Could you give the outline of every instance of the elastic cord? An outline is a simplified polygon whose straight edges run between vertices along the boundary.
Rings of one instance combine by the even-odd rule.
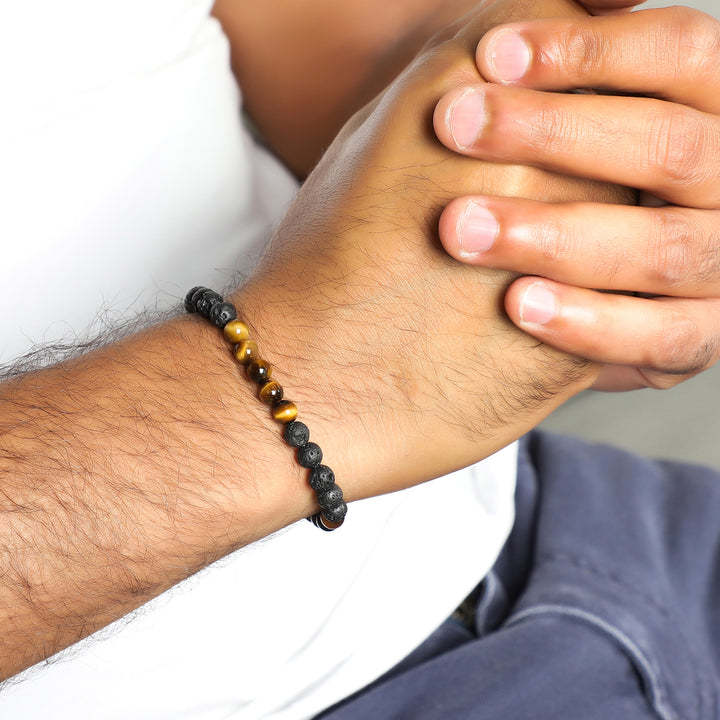
[[[323,454],[320,446],[310,440],[309,427],[297,420],[298,409],[294,402],[284,398],[283,387],[272,378],[272,366],[260,357],[257,344],[250,338],[248,325],[237,316],[237,310],[233,304],[224,300],[221,295],[207,288],[199,286],[189,290],[184,302],[185,311],[207,318],[222,330],[224,338],[232,345],[234,358],[244,367],[248,379],[258,385],[258,397],[270,407],[273,418],[283,425],[283,438],[288,445],[295,449],[298,463],[309,471],[308,481],[316,496],[320,511],[306,519],[325,532],[335,530],[343,524],[347,511],[341,488],[335,482],[335,475],[331,468],[322,464]]]

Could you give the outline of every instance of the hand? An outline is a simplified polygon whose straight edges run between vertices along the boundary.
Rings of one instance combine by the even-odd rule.
[[[482,11],[467,28],[451,28],[378,101],[353,118],[305,184],[259,267],[233,296],[288,396],[296,400],[349,499],[390,491],[427,480],[480,459],[519,436],[570,395],[592,382],[595,366],[540,344],[514,327],[501,313],[502,299],[512,274],[472,268],[450,261],[436,241],[436,224],[443,207],[460,193],[518,194],[548,200],[622,200],[619,189],[523,167],[495,166],[462,157],[440,146],[430,129],[433,108],[443,94],[464,83],[481,81],[473,58],[476,43],[488,27],[527,12],[527,0],[516,5]],[[0,582],[0,677],[7,677],[121,616],[208,563],[315,511],[315,497],[266,410],[243,380],[218,331],[192,315],[162,324],[64,364],[0,383],[0,514],[0,553],[5,571]],[[558,14],[574,12],[564,0],[545,0],[542,12]]]
[[[533,336],[556,347],[605,364],[595,386],[603,390],[671,386],[713,365],[720,352],[720,264],[717,246],[720,227],[720,172],[716,163],[720,147],[720,70],[716,49],[720,40],[720,25],[708,16],[682,7],[584,19],[529,22],[492,30],[477,47],[477,61],[484,77],[500,84],[454,89],[440,102],[434,119],[438,135],[447,146],[471,157],[502,162],[517,162],[642,189],[646,207],[609,207],[591,203],[550,204],[477,195],[452,202],[440,222],[442,242],[450,254],[466,263],[498,267],[535,276],[518,279],[506,294],[505,308],[515,323]],[[559,92],[587,86],[651,97],[563,94]],[[644,298],[616,294],[620,291],[640,292]],[[470,106],[471,114],[463,118],[456,110]],[[485,126],[479,127],[481,105],[484,110]],[[605,295],[583,287],[615,291]]]
[[[513,276],[489,270],[482,272],[448,261],[435,242],[435,230],[441,210],[453,197],[470,193],[507,194],[558,201],[584,198],[612,202],[628,197],[616,188],[522,167],[496,166],[464,158],[438,144],[429,127],[433,109],[442,94],[468,83],[481,82],[472,54],[478,38],[499,19],[497,6],[480,12],[466,28],[454,28],[419,58],[383,96],[349,123],[305,184],[259,268],[237,297],[293,397],[298,399],[317,436],[322,439],[350,498],[394,490],[435,477],[483,458],[527,431],[563,400],[592,382],[593,368],[569,356],[554,352],[514,328],[500,312],[501,300]],[[543,11],[554,15],[571,12],[569,5],[546,1]],[[519,2],[510,14],[521,12],[525,4]]]

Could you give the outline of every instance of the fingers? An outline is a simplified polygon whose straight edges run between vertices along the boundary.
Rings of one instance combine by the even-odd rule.
[[[720,23],[708,15],[692,9],[678,7],[660,10],[648,10],[613,16],[559,20],[545,20],[501,26],[487,33],[478,44],[476,59],[484,79],[500,83],[517,83],[527,87],[548,90],[594,87],[639,94],[651,95],[686,104],[707,112],[720,112],[720,69],[718,61],[720,42]]]
[[[442,213],[439,226],[440,239],[448,253],[462,262],[546,277],[564,283],[591,288],[690,297],[720,296],[720,212],[668,207],[649,208],[605,205],[594,203],[544,203],[521,199],[490,197],[467,197],[453,200]]]
[[[596,386],[606,389],[668,387],[714,364],[720,344],[720,299],[709,297],[720,289],[720,263],[715,262],[720,201],[720,171],[712,167],[720,152],[720,86],[720,24],[705,14],[681,8],[626,14],[618,12],[632,3],[610,0],[588,0],[588,8],[606,17],[516,23],[489,31],[477,47],[477,62],[484,79],[500,84],[459,87],[441,99],[434,116],[436,134],[448,148],[478,159],[535,167],[638,188],[643,196],[687,207],[611,208],[581,203],[552,206],[505,198],[463,198],[450,204],[441,218],[441,240],[451,254],[466,263],[495,266],[549,278],[527,277],[516,280],[505,297],[507,313],[521,329],[556,348],[605,364]],[[574,285],[617,290],[633,290],[664,296],[648,299],[600,293]],[[616,91],[627,96],[568,95],[547,93],[592,87]]]
[[[509,316],[517,326],[538,339],[559,349],[602,363],[640,368],[646,385],[661,386],[658,376],[665,374],[680,378],[695,374],[711,366],[717,360],[720,343],[720,299],[684,299],[668,298],[648,299],[607,294],[569,286],[538,278],[524,277],[515,281],[506,295],[505,306]]]
[[[459,87],[446,94],[437,105],[434,116],[435,133],[445,146],[470,157],[497,162],[531,165],[553,171],[644,189],[672,203],[694,207],[720,208],[720,165],[715,161],[720,154],[720,118],[680,105],[649,98],[556,94],[513,87],[486,84]]]

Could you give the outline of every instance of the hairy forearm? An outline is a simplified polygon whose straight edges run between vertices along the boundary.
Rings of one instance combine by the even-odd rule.
[[[319,440],[349,499],[402,489],[480,460],[521,435],[564,399],[591,382],[592,367],[538,346],[498,313],[509,275],[478,272],[451,262],[438,250],[434,231],[441,208],[454,197],[471,193],[518,194],[552,200],[621,197],[618,191],[516,168],[483,165],[449,153],[429,133],[427,121],[440,96],[463,80],[477,78],[472,49],[487,27],[508,18],[495,6],[493,13],[421,60],[375,107],[354,119],[303,188],[262,263],[235,300],[244,309],[268,358],[282,366],[281,378]],[[0,547],[4,554],[0,560],[0,675],[7,677],[128,612],[215,559],[314,511],[314,496],[264,407],[245,383],[218,332],[192,317],[176,320],[57,367],[19,377],[0,385]],[[560,1],[554,12],[571,9]]]
[[[0,619],[0,674],[4,679],[115,620],[216,559],[303,516],[312,509],[312,499],[266,413],[243,382],[218,332],[191,318],[182,318],[62,365],[14,379],[0,388]]]

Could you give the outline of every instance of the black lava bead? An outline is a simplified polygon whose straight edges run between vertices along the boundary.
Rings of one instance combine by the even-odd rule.
[[[236,319],[237,315],[235,307],[230,303],[221,301],[222,300],[210,306],[208,317],[215,325],[221,329],[229,322]]]
[[[307,444],[309,440],[310,433],[308,427],[303,423],[299,421],[294,421],[285,425],[283,433],[284,438],[287,444],[293,447],[299,448]]]
[[[319,465],[313,469],[310,475],[309,482],[312,489],[317,492],[321,492],[327,490],[335,484],[335,475],[331,468],[325,465]]]
[[[338,505],[331,508],[324,509],[323,514],[328,521],[334,523],[339,523],[343,521],[347,513],[348,508],[345,502],[340,502]]]
[[[201,293],[195,302],[195,305],[197,313],[205,317],[209,317],[209,313],[214,305],[222,302],[223,299],[221,295],[211,290],[206,290],[205,292]]]
[[[317,493],[317,497],[318,503],[323,510],[327,510],[339,506],[343,501],[343,493],[341,489],[338,485],[334,484],[324,491]]]
[[[300,465],[306,468],[313,468],[317,466],[321,463],[323,455],[320,447],[315,443],[309,442],[305,445],[298,448],[297,454],[297,458]]]
[[[191,289],[186,295],[184,301],[184,308],[188,313],[192,313],[196,312],[196,308],[193,301],[193,297],[195,293],[201,290],[207,290],[202,286],[196,286]]]

